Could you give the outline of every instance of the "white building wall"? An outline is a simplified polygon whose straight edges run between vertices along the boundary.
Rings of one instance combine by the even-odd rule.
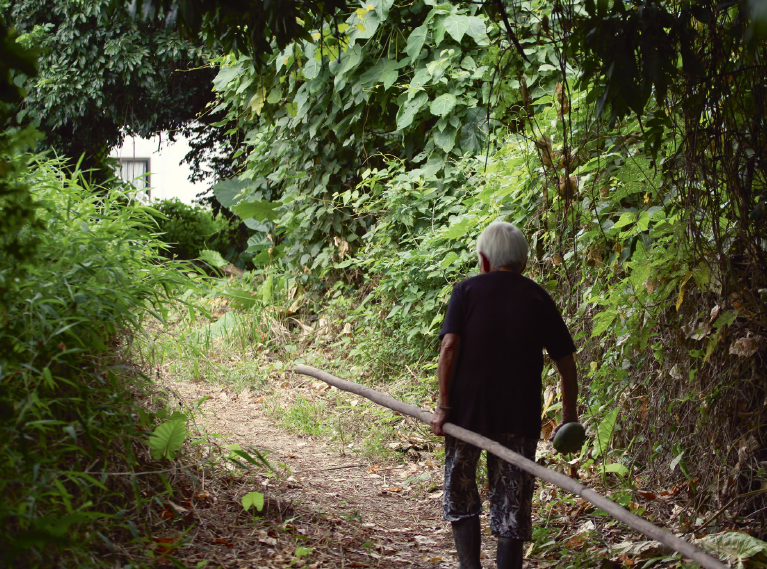
[[[149,181],[151,188],[151,200],[169,199],[175,197],[190,205],[197,194],[205,190],[212,184],[212,180],[192,184],[188,179],[191,173],[191,168],[186,164],[180,164],[183,159],[190,149],[187,140],[178,136],[174,143],[169,143],[167,136],[163,133],[161,145],[159,136],[154,136],[148,140],[137,137],[126,137],[122,147],[113,149],[109,156],[123,160],[149,159]],[[123,171],[130,171],[130,168],[123,168]]]

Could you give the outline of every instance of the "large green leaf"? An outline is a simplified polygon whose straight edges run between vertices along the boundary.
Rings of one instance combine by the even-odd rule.
[[[208,250],[201,250],[198,259],[203,261],[214,267],[218,268],[222,268],[228,264],[228,263],[221,255],[218,251]]]
[[[229,208],[242,219],[247,219],[252,218],[258,221],[273,220],[277,218],[277,214],[275,210],[281,204],[278,202],[270,202],[266,200],[256,200],[248,202],[242,202]]]
[[[487,31],[485,23],[479,18],[475,16],[468,17],[469,24],[466,33],[476,41],[479,45],[485,45],[488,40],[487,35]]]
[[[212,189],[215,197],[224,207],[230,208],[234,205],[239,202],[238,196],[247,185],[248,181],[243,181],[236,178],[229,178],[231,179],[224,180],[215,184]]]
[[[398,77],[398,62],[387,58],[383,58],[378,61],[374,67],[363,73],[360,79],[363,85],[375,84],[380,82],[384,84],[386,90],[395,82]]]
[[[487,109],[482,107],[476,107],[467,109],[465,123],[461,129],[461,137],[460,144],[463,151],[478,153],[483,150],[488,132],[487,113]]]
[[[445,31],[458,43],[460,43],[463,37],[470,28],[470,21],[468,16],[455,14],[447,17],[444,22]]]
[[[150,437],[148,443],[153,458],[158,459],[162,458],[171,459],[174,457],[174,453],[180,448],[186,438],[186,428],[185,421],[181,419],[176,419],[162,424],[156,428]]]
[[[416,59],[421,51],[425,42],[428,32],[428,28],[426,25],[422,25],[413,30],[407,40],[406,54],[410,57],[412,63]]]
[[[455,107],[457,100],[455,96],[448,93],[446,93],[436,98],[431,104],[430,109],[431,113],[436,116],[446,116]]]
[[[310,80],[315,78],[318,76],[321,69],[321,62],[316,61],[312,56],[306,62],[304,66],[303,71],[305,78]]]
[[[214,89],[221,91],[233,80],[242,73],[243,69],[238,65],[221,68],[219,72],[213,81]]]
[[[389,11],[393,4],[394,4],[394,0],[369,0],[371,4],[374,8],[376,12],[380,15],[382,20],[384,20],[388,17]]]
[[[450,152],[455,145],[457,130],[452,127],[446,127],[442,132],[435,128],[433,136],[434,143],[446,152]]]
[[[705,536],[695,542],[714,553],[728,557],[737,561],[736,567],[740,568],[744,567],[744,561],[757,556],[763,555],[767,555],[767,543],[744,533],[738,532],[727,532],[723,533]]]
[[[409,101],[399,109],[397,116],[397,129],[402,130],[411,125],[415,116],[428,102],[428,95],[425,93],[419,93],[416,97]]]
[[[597,435],[594,442],[593,457],[596,458],[605,453],[608,449],[619,411],[618,407],[608,414],[600,424],[597,430]]]
[[[341,58],[341,65],[336,74],[341,75],[355,68],[359,64],[362,59],[363,53],[363,48],[359,45],[355,45],[344,52]],[[336,77],[336,82],[339,80]]]
[[[356,29],[353,31],[350,37],[353,41],[359,39],[370,39],[376,32],[380,24],[381,20],[375,11],[369,11],[361,19],[362,30]]]
[[[231,311],[226,313],[220,318],[214,322],[193,332],[190,336],[199,341],[208,341],[223,337],[230,336],[241,322],[241,318],[238,317],[236,311]]]
[[[410,91],[410,97],[412,98],[416,91],[418,89],[429,83],[432,79],[432,75],[430,71],[425,67],[420,67],[416,72],[412,79],[409,87]]]

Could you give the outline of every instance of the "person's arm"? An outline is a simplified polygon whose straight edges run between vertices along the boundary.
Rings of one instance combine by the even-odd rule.
[[[574,353],[554,361],[555,362],[561,377],[560,387],[563,399],[562,416],[562,421],[553,430],[551,436],[551,441],[559,429],[566,423],[578,421],[577,398],[578,391],[577,378],[577,371]]]
[[[445,434],[442,430],[442,426],[446,420],[449,413],[450,401],[450,394],[453,377],[455,373],[460,347],[460,337],[452,333],[446,333],[442,339],[438,367],[439,396],[436,409],[431,418],[432,433],[438,436],[444,436]]]

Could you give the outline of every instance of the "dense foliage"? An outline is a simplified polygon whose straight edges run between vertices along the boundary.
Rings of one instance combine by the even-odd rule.
[[[46,136],[45,145],[77,162],[83,155],[85,168],[96,167],[109,172],[105,162],[111,148],[119,144],[126,132],[148,137],[155,132],[168,131],[172,134],[179,128],[193,121],[211,99],[210,84],[214,72],[206,65],[207,58],[201,42],[183,39],[171,29],[165,29],[162,14],[137,22],[121,7],[113,6],[109,0],[80,1],[28,1],[0,2],[0,12],[20,29],[22,44],[39,49],[39,76],[28,78],[22,115],[35,123]]]
[[[144,19],[114,12],[114,3],[95,1],[1,3],[2,14],[12,14],[27,31],[22,43],[46,48],[38,78],[31,57],[3,26],[0,71],[4,133],[1,140],[0,207],[4,217],[0,271],[3,335],[0,371],[3,441],[0,548],[44,566],[67,536],[88,531],[85,547],[104,537],[99,524],[116,523],[137,539],[135,528],[122,521],[125,490],[103,475],[114,455],[132,468],[131,443],[141,428],[108,357],[109,340],[121,329],[136,329],[139,315],[161,302],[182,276],[167,269],[153,234],[163,233],[171,256],[195,258],[203,246],[231,254],[207,240],[221,221],[200,210],[167,201],[153,214],[110,188],[88,187],[81,173],[65,174],[59,163],[24,155],[36,132],[13,122],[36,116],[51,145],[100,161],[125,127],[139,133],[184,123],[215,96],[208,117],[217,129],[207,140],[229,143],[218,169],[234,175],[215,186],[215,196],[248,226],[256,279],[218,282],[232,306],[259,310],[272,304],[277,315],[316,318],[327,302],[346,311],[342,345],[384,377],[410,361],[431,362],[445,305],[453,283],[475,273],[475,237],[491,221],[502,218],[524,228],[532,248],[528,274],[547,288],[562,308],[577,342],[584,386],[581,412],[592,439],[574,459],[627,486],[667,477],[687,483],[695,512],[711,511],[764,483],[767,445],[764,360],[767,343],[767,232],[765,12],[760,3],[556,1],[482,4],[420,0],[401,6],[382,0],[339,14],[340,2],[252,3],[252,14],[273,14],[246,39],[236,27],[223,39],[228,51],[188,84],[168,82],[169,71],[202,61],[201,43],[180,39],[172,25],[213,38],[230,28],[237,9],[203,10],[201,2],[136,3]],[[737,511],[764,521],[764,492],[738,502]],[[207,326],[209,340],[238,318],[233,314]],[[23,85],[29,90],[24,116],[14,113]],[[208,252],[208,261],[221,268],[227,260]],[[119,454],[109,455],[112,440],[124,442]],[[260,322],[250,322],[253,338],[263,334]],[[275,36],[268,27],[289,21]]]
[[[113,359],[114,335],[137,329],[145,309],[161,318],[167,293],[186,280],[180,272],[158,262],[160,243],[152,237],[153,218],[145,206],[133,204],[117,189],[100,197],[78,171],[68,175],[57,161],[35,160],[20,181],[30,187],[38,208],[37,253],[25,260],[23,279],[7,298],[0,344],[0,407],[0,455],[0,546],[6,563],[20,555],[24,566],[48,566],[67,549],[75,557],[110,545],[107,535],[130,528],[123,518],[131,500],[129,487],[101,472],[137,467],[139,462],[134,445],[142,431],[152,423],[140,421],[126,377],[135,385],[142,382],[137,372]]]
[[[153,202],[152,207],[158,213],[154,214],[160,239],[168,246],[161,254],[171,259],[186,260],[197,259],[203,250],[219,251],[228,261],[236,262],[240,252],[244,249],[245,239],[239,230],[239,220],[233,222],[222,214],[215,216],[210,209],[197,205],[187,205],[176,198]]]
[[[293,263],[320,268],[329,266],[333,255],[358,246],[358,239],[367,232],[375,218],[355,212],[371,195],[360,192],[363,171],[383,166],[387,157],[404,159],[410,169],[422,171],[425,179],[446,191],[460,184],[460,169],[452,165],[457,156],[483,151],[488,140],[487,108],[493,69],[483,62],[482,49],[488,47],[487,18],[476,16],[477,7],[429,6],[417,1],[410,7],[394,10],[385,2],[376,10],[361,7],[339,26],[340,37],[329,27],[314,34],[312,41],[303,40],[272,56],[267,67],[258,71],[249,57],[226,57],[214,84],[230,117],[247,135],[241,152],[249,153],[238,185],[232,182],[220,186],[215,194],[223,205],[232,205],[239,190],[245,190],[236,211],[260,232],[251,240],[254,251],[268,247],[266,220],[276,219],[276,236],[272,243]]]
[[[760,14],[749,4],[734,6],[664,2],[648,6],[606,2],[526,3],[506,12],[513,39],[502,19],[480,12],[475,5],[423,2],[396,9],[383,5],[359,9],[347,19],[339,37],[327,27],[277,53],[258,74],[247,57],[226,57],[214,84],[231,121],[238,121],[247,147],[241,176],[216,187],[217,197],[256,230],[250,242],[258,263],[279,261],[311,290],[311,276],[339,276],[364,290],[364,302],[353,314],[361,330],[382,328],[406,336],[411,358],[431,358],[444,306],[454,281],[474,273],[475,259],[472,248],[479,231],[494,219],[505,219],[525,228],[533,251],[529,273],[551,291],[566,314],[578,344],[586,385],[582,410],[591,425],[614,412],[614,446],[604,462],[607,473],[656,475],[659,456],[681,477],[706,489],[696,498],[703,505],[758,486],[764,471],[764,389],[761,359],[765,349],[767,277],[762,164],[765,74]],[[712,445],[717,449],[714,460],[732,465],[726,474],[684,457],[709,456]],[[742,504],[744,511],[759,511],[762,497]]]

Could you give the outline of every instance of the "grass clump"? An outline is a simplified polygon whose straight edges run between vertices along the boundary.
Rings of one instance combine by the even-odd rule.
[[[136,469],[144,458],[148,429],[154,426],[154,416],[142,411],[134,404],[133,391],[141,390],[146,380],[129,363],[119,358],[119,338],[140,328],[142,315],[149,313],[162,320],[167,299],[186,279],[176,266],[161,263],[161,243],[153,237],[153,222],[149,209],[132,201],[129,194],[110,188],[91,188],[82,172],[67,173],[62,161],[36,158],[18,181],[29,186],[37,206],[35,223],[22,230],[21,239],[35,240],[37,248],[17,266],[17,276],[3,298],[0,343],[0,559],[3,566],[32,567],[92,565],[97,553],[116,553],[114,539],[143,540],[138,514],[143,500],[138,483],[109,473]]]

